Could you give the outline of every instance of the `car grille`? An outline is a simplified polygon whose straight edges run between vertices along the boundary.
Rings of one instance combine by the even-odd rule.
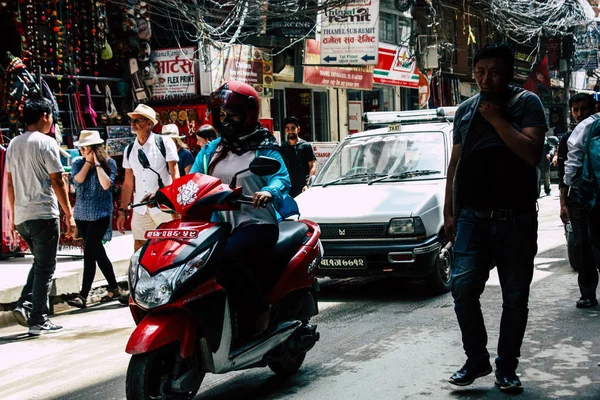
[[[367,238],[381,238],[386,237],[386,231],[389,224],[319,224],[321,231],[321,239],[338,239]]]

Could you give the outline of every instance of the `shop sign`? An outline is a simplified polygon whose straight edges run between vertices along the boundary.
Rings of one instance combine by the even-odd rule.
[[[345,5],[326,9],[321,15],[321,30],[320,41],[321,45],[320,64],[325,65],[377,65],[378,59],[379,37],[379,0],[351,0]]]
[[[316,159],[316,163],[317,171],[321,171],[324,165],[336,147],[338,143],[336,142],[311,142]]]
[[[267,17],[266,35],[279,37],[294,38],[315,37],[315,27],[317,19],[317,12],[318,0],[301,0],[294,5],[296,9],[290,9],[290,4],[279,0],[269,0],[268,8],[270,13],[278,15],[287,14],[285,17]],[[313,10],[309,13],[307,9]]]
[[[157,82],[153,87],[153,96],[157,98],[169,98],[188,97],[196,95],[197,91],[197,65],[194,57],[195,47],[191,46],[190,47],[155,49],[152,52],[152,62],[157,74]]]
[[[349,127],[349,133],[352,134],[364,131],[363,130],[363,120],[362,122],[363,106],[362,101],[348,101]]]
[[[374,70],[374,83],[398,86],[410,88],[419,88],[419,75],[415,72],[416,64],[415,59],[411,56],[408,48],[385,43],[380,43],[379,50],[379,61]]]
[[[215,48],[211,48],[212,62],[210,66],[212,77],[212,88],[215,90],[226,81],[233,80],[239,81],[250,85],[256,90],[260,97],[273,97],[273,68],[271,52],[270,50],[247,45],[232,45],[219,49]]]
[[[363,66],[365,67],[337,67],[315,66],[305,66],[303,69],[303,83],[309,85],[324,86],[338,88],[355,89],[372,90],[373,78],[373,67]],[[314,64],[318,63],[319,57],[319,41],[311,39],[305,40],[305,64]]]

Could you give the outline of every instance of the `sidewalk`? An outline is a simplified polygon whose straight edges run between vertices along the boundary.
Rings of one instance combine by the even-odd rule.
[[[0,306],[0,316],[3,310],[10,310],[19,297],[26,280],[34,258],[29,255],[0,261]],[[83,272],[83,264],[82,251],[68,251],[68,255],[57,256],[57,264],[50,295],[52,297],[79,292],[81,288]],[[112,263],[118,281],[126,281],[129,260],[133,252],[133,238],[131,234],[122,235],[118,231],[114,231],[112,240],[105,246],[108,256]],[[104,286],[106,282],[104,277],[97,267],[93,287]],[[4,318],[0,318],[0,326],[3,326]]]

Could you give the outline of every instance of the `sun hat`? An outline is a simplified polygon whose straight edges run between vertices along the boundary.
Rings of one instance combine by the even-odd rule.
[[[79,136],[79,140],[73,143],[74,146],[81,147],[94,145],[99,144],[103,144],[104,140],[100,136],[100,132],[93,130],[82,130]]]
[[[139,104],[133,112],[127,113],[128,116],[133,117],[133,115],[140,115],[152,121],[154,126],[157,122],[156,114],[155,110],[148,106],[144,104]]]
[[[164,136],[169,137],[173,137],[182,138],[186,136],[184,135],[180,135],[179,129],[178,128],[176,124],[167,124],[163,126],[162,125],[161,134]]]

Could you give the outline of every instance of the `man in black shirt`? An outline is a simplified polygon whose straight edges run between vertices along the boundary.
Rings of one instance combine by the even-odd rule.
[[[299,138],[300,128],[298,118],[291,116],[284,119],[284,124],[287,140],[281,147],[281,153],[289,173],[291,182],[290,196],[295,197],[308,188],[310,178],[316,174],[316,158],[311,144]]]
[[[529,289],[534,269],[533,261],[537,251],[536,166],[541,158],[545,132],[547,128],[543,106],[536,94],[508,85],[513,76],[514,55],[506,44],[493,44],[480,49],[474,59],[474,74],[480,93],[461,104],[455,116],[453,148],[447,176],[444,222],[446,235],[454,242],[454,251],[452,292],[455,302],[455,310],[461,331],[467,361],[463,367],[450,377],[449,382],[459,386],[469,385],[477,378],[487,375],[492,372],[487,347],[487,335],[479,300],[489,276],[490,265],[496,263],[503,296],[502,313],[496,363],[496,384],[505,392],[522,392],[522,384],[515,372],[527,322]]]
[[[576,303],[576,308],[589,308],[598,304],[596,293],[599,280],[598,270],[600,266],[595,259],[590,239],[587,214],[585,207],[580,204],[576,187],[568,187],[563,180],[565,172],[564,166],[568,153],[567,142],[572,132],[569,132],[561,137],[558,148],[558,165],[560,196],[560,217],[564,224],[571,222],[572,232],[567,234],[568,241],[569,261],[573,263],[572,267],[578,271],[578,285],[582,296]],[[579,93],[570,98],[569,103],[572,117],[576,126],[594,113],[595,101],[593,97],[588,94]]]

